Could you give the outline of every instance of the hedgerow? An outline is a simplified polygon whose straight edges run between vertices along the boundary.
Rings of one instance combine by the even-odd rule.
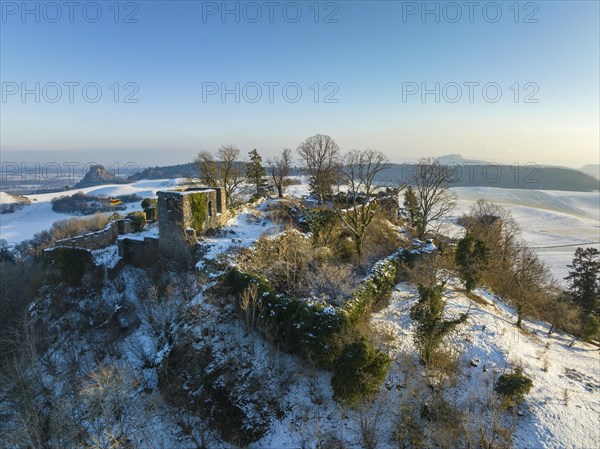
[[[389,367],[389,360],[369,343],[356,339],[360,333],[356,331],[358,325],[367,319],[374,305],[388,298],[396,281],[398,259],[397,255],[375,264],[370,273],[344,305],[337,307],[321,302],[292,297],[276,292],[271,282],[263,276],[240,271],[237,267],[230,268],[223,278],[221,284],[231,294],[239,299],[243,292],[252,285],[256,286],[260,303],[259,310],[258,330],[267,334],[287,351],[293,353],[326,369],[335,369],[337,374],[335,384],[336,398],[342,402],[350,404],[356,402],[356,394],[368,394],[380,385]],[[349,360],[354,353],[361,355],[365,360]],[[356,392],[350,385],[361,385]]]
[[[388,298],[396,282],[397,266],[397,262],[395,258],[388,258],[375,264],[370,274],[359,287],[348,301],[342,306],[342,311],[350,325],[356,325],[360,320],[365,318],[375,303]]]

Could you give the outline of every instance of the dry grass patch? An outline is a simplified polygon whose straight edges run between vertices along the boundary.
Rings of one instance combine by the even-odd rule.
[[[465,295],[468,299],[478,304],[489,307],[490,306],[495,306],[484,299],[480,296],[470,291],[465,290],[463,289],[458,290]]]

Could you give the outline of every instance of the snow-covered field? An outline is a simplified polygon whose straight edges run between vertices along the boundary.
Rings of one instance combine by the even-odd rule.
[[[484,187],[453,188],[458,197],[454,218],[463,214],[479,199],[498,204],[511,212],[520,227],[524,239],[538,249],[540,258],[547,264],[556,280],[562,281],[568,273],[567,264],[571,263],[577,245],[600,247],[600,194],[596,192],[578,192],[535,190],[511,189]]]
[[[177,185],[178,180],[162,179],[164,180],[143,180],[129,184],[114,184],[97,186],[63,192],[25,196],[31,200],[31,204],[25,206],[13,213],[0,215],[0,239],[5,239],[10,245],[32,238],[34,234],[50,228],[53,222],[64,219],[72,218],[72,215],[57,213],[52,210],[52,199],[64,196],[69,196],[79,192],[95,196],[104,196],[108,197],[115,196],[135,194],[142,198],[156,196],[156,191],[171,188]],[[141,209],[140,202],[126,204],[127,212]]]

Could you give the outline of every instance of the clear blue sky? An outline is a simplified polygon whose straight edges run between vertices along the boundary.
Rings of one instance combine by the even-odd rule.
[[[246,152],[255,147],[267,157],[286,147],[294,148],[305,138],[320,132],[333,136],[343,149],[374,148],[385,152],[395,161],[454,153],[495,161],[559,164],[576,167],[599,162],[599,1],[552,1],[530,2],[498,2],[502,16],[493,24],[496,9],[480,1],[472,12],[462,3],[428,2],[427,8],[440,10],[438,23],[434,14],[421,17],[422,2],[374,2],[352,1],[326,2],[275,2],[271,24],[269,3],[228,2],[228,9],[239,8],[239,23],[234,14],[221,17],[222,2],[167,1],[113,2],[98,2],[82,11],[88,1],[75,5],[71,24],[68,7],[62,5],[58,21],[56,7],[45,2],[26,2],[28,9],[39,8],[39,23],[34,12],[23,16],[22,2],[2,2],[0,73],[3,92],[1,107],[1,145],[4,152],[42,150],[51,155],[60,150],[77,150],[83,162],[106,152],[147,165],[187,162],[200,150],[210,150],[231,142]],[[235,89],[235,82],[240,82],[240,103],[236,103],[233,95],[203,95],[203,83]],[[403,96],[403,85],[433,88],[440,82],[440,103],[430,93],[423,102],[420,94]],[[102,90],[102,98],[94,104],[83,99],[82,85],[95,82]],[[481,88],[487,83],[498,83],[503,95],[495,104],[485,99]],[[303,91],[297,103],[285,101],[282,85],[295,82]],[[22,86],[35,90],[35,82],[40,82],[40,102],[36,104],[34,93],[21,97]],[[256,95],[252,83],[259,83],[263,96],[256,104],[245,100]],[[123,103],[124,97],[137,86],[136,103]],[[465,82],[477,83],[471,104]],[[454,104],[455,84],[461,86],[463,98]],[[324,103],[324,97],[336,90],[337,103]],[[57,93],[54,82],[61,86],[62,98],[51,104]],[[75,82],[72,104],[66,82]],[[277,83],[270,103],[268,82]],[[119,102],[114,101],[115,82],[119,83]],[[251,24],[259,5],[262,18]],[[315,83],[319,83],[319,102],[315,102]],[[519,100],[515,103],[515,83],[519,83]],[[457,11],[457,4],[463,17],[453,24]],[[528,93],[537,103],[523,102]],[[97,13],[96,4],[103,15],[92,24]],[[123,23],[128,15],[138,23]],[[292,24],[298,10],[303,16]],[[293,97],[296,90],[288,88],[287,95]],[[324,23],[327,16],[338,23]]]

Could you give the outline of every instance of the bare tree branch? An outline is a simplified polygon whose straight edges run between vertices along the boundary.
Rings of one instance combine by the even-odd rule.
[[[280,155],[266,161],[269,167],[269,173],[277,190],[279,198],[282,198],[285,192],[287,176],[289,175],[293,159],[291,149],[285,148]]]
[[[311,178],[311,186],[312,190],[318,197],[320,202],[324,201],[326,197],[332,193],[332,186],[334,185],[339,173],[340,163],[340,148],[332,138],[326,135],[318,134],[307,139],[299,145],[297,152],[305,164],[305,168]]]
[[[449,184],[452,179],[452,171],[449,167],[442,165],[430,158],[426,158],[420,160],[416,166],[416,170],[413,180],[417,190],[418,214],[418,220],[416,225],[419,238],[423,239],[433,223],[445,216],[455,207],[455,195],[449,190]]]
[[[359,262],[362,262],[362,247],[365,234],[375,215],[379,212],[381,205],[376,196],[376,192],[379,188],[374,181],[377,175],[391,166],[387,157],[383,153],[373,150],[354,150],[346,154],[341,172],[341,178],[348,186],[346,203],[334,202],[335,209],[345,227],[352,233]]]
[[[224,189],[226,196],[228,206],[232,205],[237,195],[238,188],[245,180],[245,164],[237,160],[240,154],[240,150],[233,145],[224,145],[217,150],[216,159],[212,153],[205,151],[201,151],[194,161],[200,172],[200,180],[202,184],[211,187],[220,187]]]

